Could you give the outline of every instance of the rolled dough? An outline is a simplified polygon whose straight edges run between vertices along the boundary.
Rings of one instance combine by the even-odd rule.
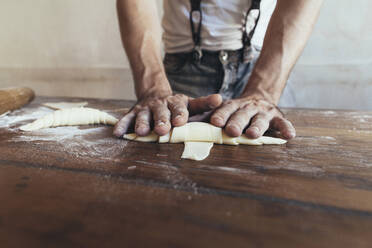
[[[83,107],[89,104],[87,103],[89,102],[46,102],[48,103],[44,103],[41,105],[48,107],[52,109],[58,110],[61,109],[76,108]]]
[[[187,142],[183,143],[185,144],[184,150],[182,155],[181,158],[194,160],[198,161],[203,160],[209,156],[210,151],[213,146],[213,142]]]
[[[127,134],[123,136],[126,139],[144,142],[154,142],[158,141],[160,143],[176,143],[185,142],[185,148],[183,158],[187,156],[190,159],[203,157],[199,154],[209,154],[210,149],[208,145],[201,143],[212,143],[232,145],[237,145],[241,144],[248,145],[258,145],[271,144],[269,145],[277,144],[275,145],[285,144],[287,141],[283,139],[264,136],[257,139],[250,139],[243,135],[239,137],[230,137],[220,128],[214,126],[208,123],[200,122],[190,122],[183,126],[173,128],[169,134],[159,137],[153,131],[149,136],[139,137],[134,134]]]
[[[34,122],[21,126],[20,129],[24,131],[32,131],[44,128],[62,126],[86,125],[93,124],[102,124],[115,125],[118,121],[116,118],[104,112],[91,108],[72,108],[68,109],[63,109],[54,111],[54,112],[34,121]]]

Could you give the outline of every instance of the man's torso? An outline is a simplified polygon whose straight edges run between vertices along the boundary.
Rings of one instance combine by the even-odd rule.
[[[245,20],[245,15],[251,6],[251,0],[232,0],[228,1],[220,0],[201,0],[202,19],[201,38],[201,48],[207,50],[213,51],[224,50],[239,50],[242,46],[242,30]],[[194,47],[191,33],[189,17],[190,13],[190,0],[164,0],[164,15],[162,24],[164,30],[163,39],[166,53],[172,53],[191,51]],[[270,17],[276,1],[274,0],[263,0],[261,4],[261,13],[260,22],[256,30],[253,43],[261,47],[268,20]]]

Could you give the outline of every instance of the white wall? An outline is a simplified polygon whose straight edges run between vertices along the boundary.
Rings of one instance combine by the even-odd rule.
[[[120,98],[134,98],[129,66],[121,45],[117,22],[115,0],[61,0],[57,1],[43,0],[2,0],[0,11],[0,87],[12,85],[27,84],[34,88],[39,95],[55,95]],[[372,100],[369,96],[372,91],[372,46],[370,46],[372,39],[372,15],[368,13],[372,8],[372,2],[367,0],[326,0],[319,21],[307,46],[293,73],[293,86],[296,92],[297,106],[303,107],[372,109]],[[158,1],[159,7],[162,1]]]
[[[372,8],[372,2],[368,0],[357,0],[353,1],[343,0],[327,0],[324,5],[320,17],[313,34],[306,48],[293,73],[294,85],[296,92],[296,97],[300,106],[331,108],[337,108],[372,109],[372,30],[371,26],[372,22],[372,16],[370,12]]]

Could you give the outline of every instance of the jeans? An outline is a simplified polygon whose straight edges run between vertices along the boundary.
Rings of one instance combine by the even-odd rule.
[[[168,79],[174,93],[181,93],[193,97],[198,97],[218,93],[222,96],[224,100],[236,98],[240,96],[249,80],[251,73],[260,53],[260,48],[253,47],[244,53],[242,50],[236,51],[223,51],[215,52],[203,51],[203,55],[199,61],[194,60],[193,53],[184,53],[166,54],[163,61]],[[292,89],[291,84],[289,80],[280,99],[279,106],[286,107],[295,107],[295,98]]]

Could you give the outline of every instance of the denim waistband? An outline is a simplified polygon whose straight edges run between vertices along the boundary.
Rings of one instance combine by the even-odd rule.
[[[201,50],[201,56],[200,61],[206,63],[211,64],[220,63],[224,64],[231,63],[236,64],[242,62],[250,62],[253,58],[254,52],[252,51],[256,48],[250,47],[250,48],[235,50],[223,50],[215,51],[205,50]],[[189,51],[191,52],[171,53],[167,53],[166,56],[175,56],[180,59],[189,60],[195,60],[195,51]]]
[[[201,53],[201,60],[213,62],[214,61],[222,59],[229,62],[238,62],[242,59],[243,53],[243,49],[238,49],[240,50],[224,50],[216,51],[202,50]],[[194,59],[195,54],[194,56],[195,51],[189,51],[191,52],[171,53],[167,53],[168,56],[178,56],[179,58],[190,59]]]

